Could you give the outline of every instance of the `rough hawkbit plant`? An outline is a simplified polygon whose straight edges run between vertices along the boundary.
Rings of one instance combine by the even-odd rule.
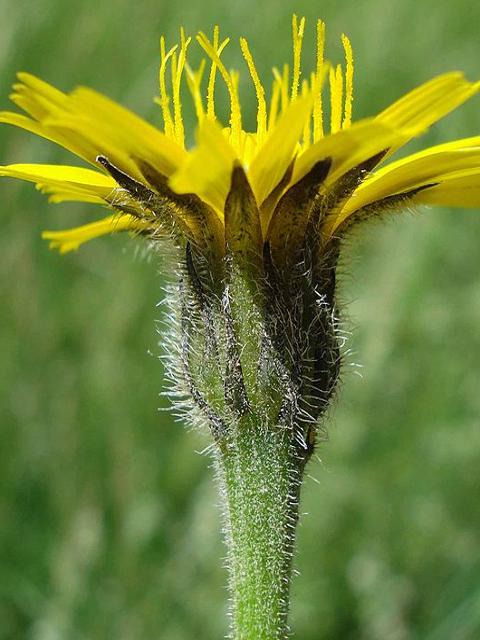
[[[26,114],[0,112],[0,121],[25,129],[65,147],[95,167],[18,164],[0,167],[0,174],[33,182],[53,202],[76,201],[106,206],[111,213],[102,219],[68,231],[45,231],[51,247],[66,253],[99,236],[126,231],[143,238],[154,250],[162,253],[167,244],[176,277],[169,288],[170,332],[167,349],[175,400],[191,425],[209,428],[225,524],[231,604],[231,637],[240,640],[276,640],[288,637],[289,590],[300,493],[305,467],[314,449],[317,431],[335,392],[342,361],[336,295],[336,267],[344,238],[356,223],[421,204],[472,207],[480,206],[480,137],[457,140],[406,157],[379,168],[398,149],[479,91],[480,83],[469,83],[460,72],[446,73],[423,84],[374,117],[352,123],[353,57],[349,39],[342,35],[346,65],[333,66],[324,59],[325,23],[317,22],[316,69],[302,77],[301,58],[305,21],[293,17],[293,65],[273,70],[273,84],[268,102],[247,41],[241,37],[240,45],[257,97],[256,131],[243,129],[237,71],[229,71],[220,57],[230,39],[222,39],[216,26],[211,39],[201,31],[195,39],[207,57],[193,70],[186,59],[191,40],[180,30],[180,44],[168,49],[164,37],[160,40],[159,104],[163,119],[163,132],[91,89],[80,87],[67,95],[28,73],[20,73],[11,98]],[[185,149],[182,110],[185,78],[198,120],[195,147]],[[230,122],[224,127],[216,117],[215,88],[218,74],[226,86],[230,101]]]

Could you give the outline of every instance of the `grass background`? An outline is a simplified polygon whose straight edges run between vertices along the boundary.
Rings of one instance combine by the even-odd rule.
[[[38,236],[44,227],[56,228],[91,219],[98,213],[88,205],[51,206],[29,185],[5,180],[0,183],[1,234],[0,329],[0,640],[210,640],[226,634],[223,553],[215,494],[207,458],[198,454],[206,440],[171,420],[162,391],[163,375],[155,326],[162,285],[155,256],[144,256],[141,246],[122,237],[100,240],[65,258],[49,252]],[[480,458],[480,218],[476,212],[434,210],[361,229],[346,249],[341,296],[348,305],[353,360],[363,365],[363,378],[347,373],[329,429],[329,440],[318,447],[320,460],[312,463],[303,498],[304,517],[300,529],[291,621],[298,638],[304,640],[474,640],[480,636],[479,478]],[[156,91],[159,34],[175,37],[179,23],[191,31],[211,29],[216,20],[234,38],[247,34],[262,73],[290,57],[289,22],[293,10],[309,18],[304,67],[313,61],[313,25],[317,14],[327,21],[330,57],[340,57],[340,32],[349,33],[357,56],[355,116],[372,114],[412,87],[441,71],[459,68],[478,78],[480,4],[439,0],[289,2],[150,0],[82,0],[74,4],[63,0],[0,0],[1,29],[0,50],[1,108],[8,108],[7,96],[16,70],[30,70],[66,90],[77,84],[89,84],[159,123],[159,112],[150,99]],[[1,162],[72,162],[67,154],[23,132],[0,128]],[[478,98],[441,122],[421,142],[435,143],[479,133]],[[243,66],[236,46],[226,55],[230,65]]]

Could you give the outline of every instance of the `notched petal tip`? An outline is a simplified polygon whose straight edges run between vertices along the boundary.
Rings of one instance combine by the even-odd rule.
[[[410,135],[391,148],[390,153],[394,152],[415,136],[420,135],[427,131],[430,126],[457,108],[480,91],[480,82],[470,82],[462,72],[455,71],[442,74],[433,78],[417,87],[403,96],[377,115],[376,120],[397,128],[410,130]]]

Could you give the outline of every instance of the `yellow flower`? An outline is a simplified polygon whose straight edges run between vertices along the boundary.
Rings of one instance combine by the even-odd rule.
[[[67,231],[46,231],[43,235],[53,247],[65,253],[96,237],[113,232],[128,230],[153,238],[174,234],[222,256],[226,242],[237,242],[240,251],[267,243],[280,263],[285,252],[293,257],[299,240],[313,222],[324,245],[359,219],[407,204],[440,204],[473,208],[480,204],[480,137],[459,140],[431,148],[376,169],[391,154],[479,91],[480,83],[469,83],[459,71],[443,74],[415,89],[376,116],[352,124],[353,58],[349,39],[342,35],[346,64],[334,66],[324,59],[325,23],[317,22],[317,65],[310,75],[301,74],[301,59],[305,20],[293,17],[293,63],[274,70],[269,100],[258,75],[248,43],[241,37],[240,45],[257,97],[257,131],[249,132],[243,128],[237,71],[229,71],[220,57],[230,39],[222,39],[216,26],[211,40],[202,32],[195,38],[207,57],[195,71],[188,65],[187,54],[192,39],[180,31],[180,44],[168,49],[164,38],[160,40],[159,104],[163,119],[163,132],[97,92],[80,86],[68,95],[27,73],[19,73],[11,100],[28,115],[0,111],[0,122],[12,124],[55,142],[93,165],[95,169],[52,165],[18,164],[0,167],[0,174],[31,181],[54,202],[71,201],[102,204],[112,210],[108,217]],[[196,147],[186,150],[182,108],[183,84],[186,79],[197,117]],[[231,97],[229,126],[222,127],[215,113],[215,86],[219,75]]]

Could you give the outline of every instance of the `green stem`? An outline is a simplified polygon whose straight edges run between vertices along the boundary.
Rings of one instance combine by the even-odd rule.
[[[289,594],[295,531],[298,515],[298,502],[302,471],[302,464],[295,453],[290,429],[257,424],[251,416],[237,427],[227,446],[223,447],[219,460],[219,476],[226,499],[226,534],[229,556],[230,586],[232,601],[233,637],[237,640],[282,640],[288,636],[287,620],[289,607]]]
[[[231,599],[232,637],[236,640],[285,640],[289,634],[288,623],[290,580],[301,483],[304,467],[313,450],[317,422],[328,403],[338,375],[338,349],[333,322],[333,309],[312,284],[309,269],[290,282],[292,287],[283,288],[273,264],[264,270],[242,244],[250,242],[249,226],[230,237],[229,252],[224,263],[225,272],[220,295],[208,295],[201,282],[202,269],[195,270],[194,254],[187,254],[187,286],[182,290],[180,355],[187,391],[192,401],[192,421],[208,421],[215,441],[217,469],[224,508]],[[229,212],[244,223],[248,218],[244,210],[245,203],[241,198]],[[327,277],[330,298],[333,285]]]

